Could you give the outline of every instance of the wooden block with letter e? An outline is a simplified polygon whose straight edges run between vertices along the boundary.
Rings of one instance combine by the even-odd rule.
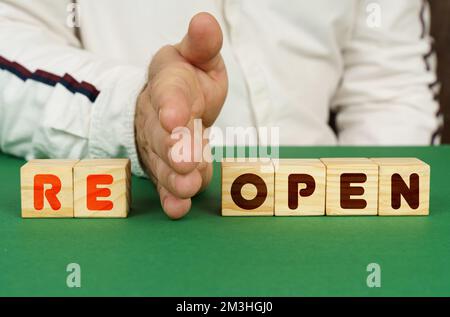
[[[44,159],[42,160],[32,160],[25,164],[21,169],[21,194],[22,218],[72,218],[74,215],[73,192],[73,168],[79,160],[58,160]]]
[[[378,165],[367,158],[321,158],[321,160],[326,166],[327,179],[326,184],[326,215],[378,215]]]
[[[379,216],[388,216],[429,215],[430,170],[430,166],[417,158],[373,158],[372,160],[379,165]]]
[[[131,195],[130,191],[131,183],[131,172],[129,159],[87,159],[79,162],[74,168],[74,214],[76,218],[123,218],[127,217],[130,206]]]
[[[274,212],[274,169],[271,161],[265,162],[240,162],[237,160],[231,161],[228,159],[222,163],[222,216],[273,216]]]
[[[325,192],[326,172],[325,165],[318,159],[280,159],[275,170],[275,216],[320,216],[325,214]]]

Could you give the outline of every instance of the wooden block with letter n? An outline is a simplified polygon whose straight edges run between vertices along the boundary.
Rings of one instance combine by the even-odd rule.
[[[325,192],[326,172],[325,165],[318,159],[280,159],[276,165],[275,176],[275,216],[323,216],[325,213]]]
[[[326,166],[327,179],[326,184],[326,215],[378,215],[378,165],[367,158],[321,158],[321,160]]]
[[[236,160],[232,161],[228,159],[222,163],[222,216],[274,216],[274,168],[271,161],[265,162],[240,162]]]
[[[127,217],[130,207],[131,195],[130,191],[131,183],[131,172],[129,159],[88,159],[80,161],[74,168],[74,214],[76,218],[123,218]]]
[[[72,218],[74,215],[73,192],[73,168],[79,160],[60,160],[44,159],[42,160],[32,160],[25,164],[21,169],[21,194],[22,218]]]
[[[372,160],[379,165],[379,216],[388,216],[429,215],[430,170],[430,166],[417,158],[373,158]]]

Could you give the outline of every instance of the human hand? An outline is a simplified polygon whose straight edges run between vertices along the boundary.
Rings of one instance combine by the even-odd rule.
[[[191,206],[191,198],[210,182],[212,175],[212,164],[204,161],[196,163],[193,157],[193,150],[191,160],[179,162],[172,157],[171,150],[176,141],[171,136],[172,131],[179,127],[187,127],[191,132],[191,144],[194,144],[193,137],[194,119],[202,119],[202,130],[212,125],[220,112],[226,97],[228,86],[227,74],[224,62],[220,54],[223,38],[221,29],[214,17],[207,13],[199,13],[192,18],[187,34],[179,44],[162,47],[153,58],[149,67],[148,82],[138,98],[135,119],[136,141],[140,160],[146,172],[154,182],[159,193],[162,207],[168,216],[173,219],[181,218],[188,212]]]

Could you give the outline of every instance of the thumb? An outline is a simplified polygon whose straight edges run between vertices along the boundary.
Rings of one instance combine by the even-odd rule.
[[[203,12],[195,15],[190,21],[188,32],[180,44],[176,45],[181,55],[193,65],[207,72],[214,70],[219,66],[221,60],[220,53],[222,46],[223,38],[222,31],[218,22],[211,14]]]

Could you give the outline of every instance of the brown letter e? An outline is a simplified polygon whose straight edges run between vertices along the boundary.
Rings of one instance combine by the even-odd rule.
[[[364,188],[360,186],[351,186],[352,183],[363,183],[367,180],[367,176],[362,173],[342,173],[340,179],[340,202],[341,208],[346,209],[364,209],[367,205],[366,200],[362,199],[351,199],[351,196],[357,195],[359,196],[364,194]]]

